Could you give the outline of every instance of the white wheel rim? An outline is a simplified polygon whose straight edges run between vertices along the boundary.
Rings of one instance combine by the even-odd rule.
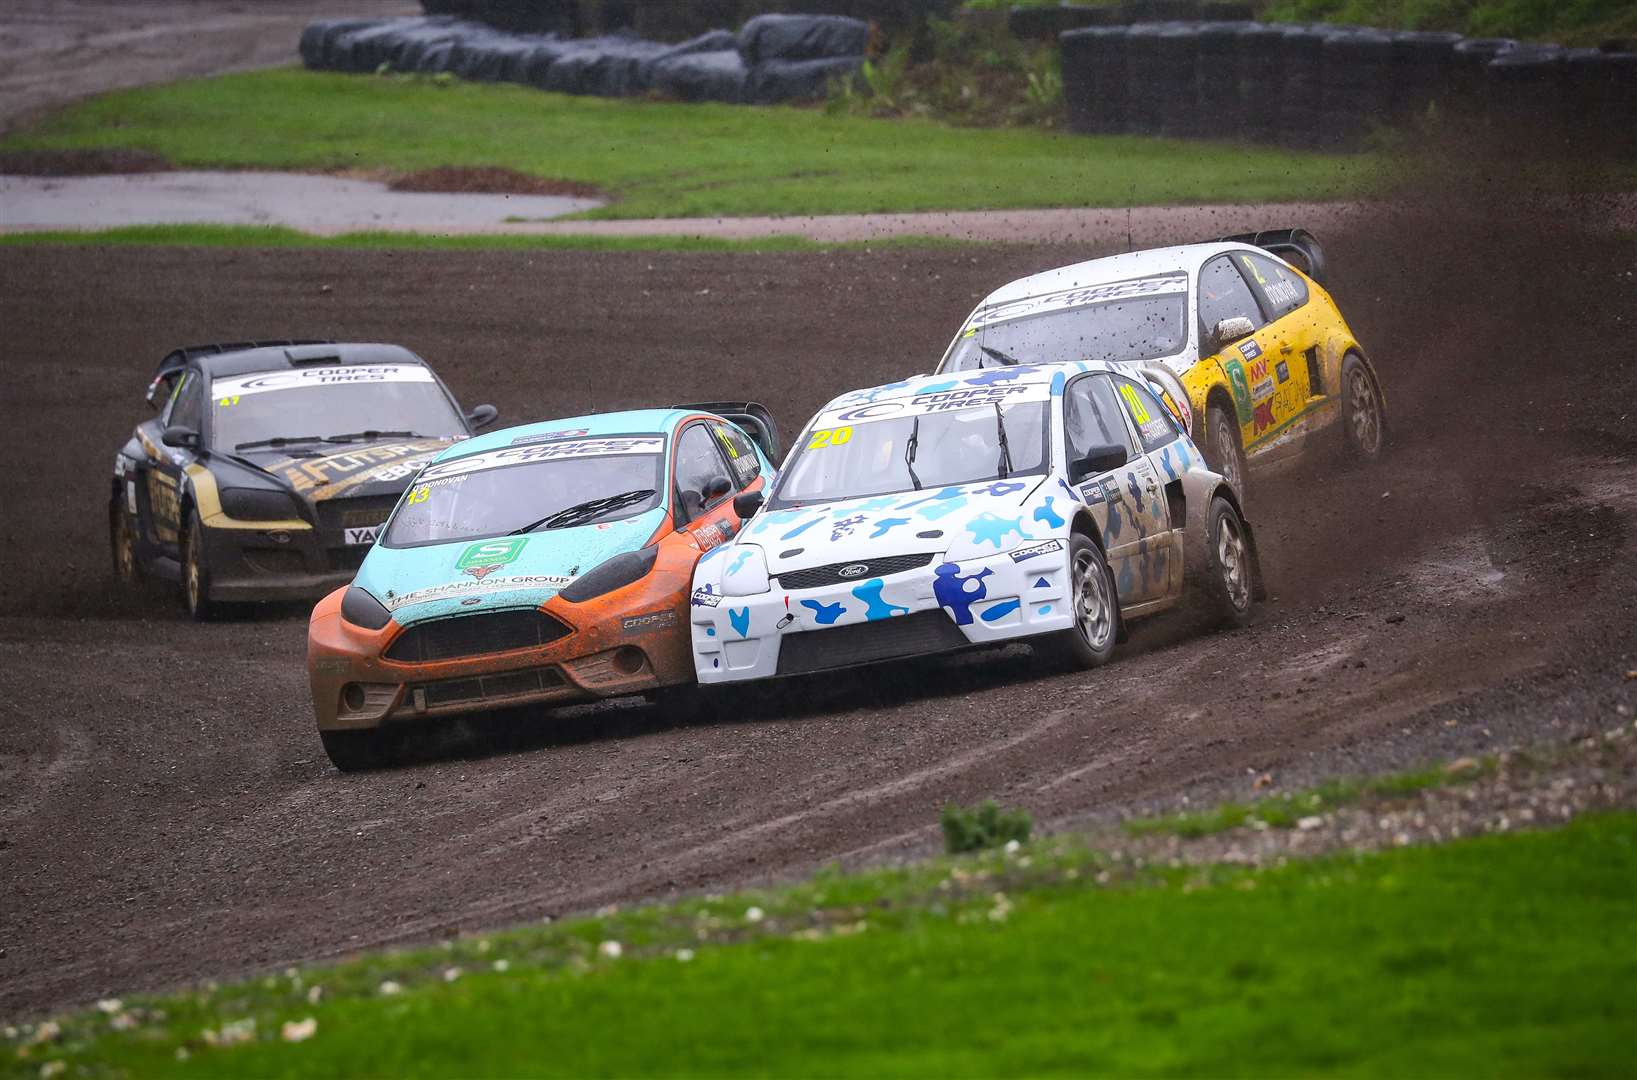
[[[1073,568],[1074,600],[1076,626],[1088,645],[1099,652],[1106,646],[1113,629],[1113,620],[1105,575],[1091,552],[1082,550],[1075,557]]]
[[[1362,367],[1357,367],[1350,373],[1348,389],[1351,431],[1356,444],[1364,453],[1373,454],[1379,447],[1381,428],[1379,413],[1379,405],[1372,381]]]
[[[1234,432],[1227,417],[1218,413],[1214,430],[1214,439],[1220,472],[1237,490],[1240,486],[1240,471]]]
[[[1248,560],[1244,540],[1236,520],[1229,514],[1221,519],[1217,541],[1217,562],[1228,599],[1236,610],[1245,610],[1249,604],[1250,585]]]

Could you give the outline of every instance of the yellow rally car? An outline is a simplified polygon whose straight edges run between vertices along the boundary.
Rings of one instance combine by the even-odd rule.
[[[1387,435],[1383,395],[1374,368],[1323,286],[1324,254],[1316,239],[1303,229],[1286,229],[1224,238],[1216,242],[1134,252],[1075,264],[1019,279],[988,295],[966,319],[936,371],[941,374],[1020,365],[1083,360],[1130,363],[1169,391],[1166,403],[1190,430],[1211,466],[1243,493],[1248,463],[1268,462],[1302,450],[1321,436],[1336,437],[1353,456],[1370,461],[1381,454]]]

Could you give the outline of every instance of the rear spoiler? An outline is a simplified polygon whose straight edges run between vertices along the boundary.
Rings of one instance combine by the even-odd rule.
[[[770,411],[763,405],[753,402],[719,402],[682,403],[673,407],[716,414],[740,427],[759,447],[771,463],[777,466],[781,460],[781,447],[776,423]]]
[[[1264,249],[1280,257],[1321,285],[1325,283],[1327,265],[1322,247],[1312,233],[1300,228],[1266,230],[1217,238],[1219,242],[1242,243]]]
[[[168,375],[186,366],[191,359],[199,356],[214,355],[267,347],[291,347],[334,344],[332,339],[270,339],[266,340],[217,343],[185,346],[173,350],[161,360],[150,383],[147,394],[148,403],[158,409],[156,398],[162,382]]]

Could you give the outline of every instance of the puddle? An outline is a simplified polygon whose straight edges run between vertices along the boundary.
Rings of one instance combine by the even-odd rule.
[[[513,218],[552,219],[601,206],[600,200],[567,196],[398,192],[377,181],[293,173],[229,172],[166,172],[160,173],[71,177],[0,176],[0,227],[7,229],[103,229],[142,225],[196,224],[282,226],[317,234],[378,230],[430,232],[495,229]]]

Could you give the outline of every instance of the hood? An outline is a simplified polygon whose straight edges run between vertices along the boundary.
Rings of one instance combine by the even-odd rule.
[[[1052,501],[1063,503],[1061,492],[1054,497],[1039,474],[965,485],[898,493],[759,514],[741,533],[734,544],[757,544],[764,549],[769,575],[846,561],[929,552],[958,559],[1004,551],[1049,534],[1045,519],[1034,516]]]
[[[398,494],[426,463],[453,443],[454,439],[387,440],[366,443],[351,443],[310,456],[291,455],[290,448],[268,448],[240,452],[237,456],[252,462],[290,486],[296,493],[313,502],[342,497]]]
[[[354,581],[375,597],[403,624],[454,614],[471,614],[485,610],[538,607],[576,579],[614,555],[640,549],[664,521],[668,511],[663,505],[631,518],[576,527],[470,541],[458,541],[407,548],[372,547]]]

